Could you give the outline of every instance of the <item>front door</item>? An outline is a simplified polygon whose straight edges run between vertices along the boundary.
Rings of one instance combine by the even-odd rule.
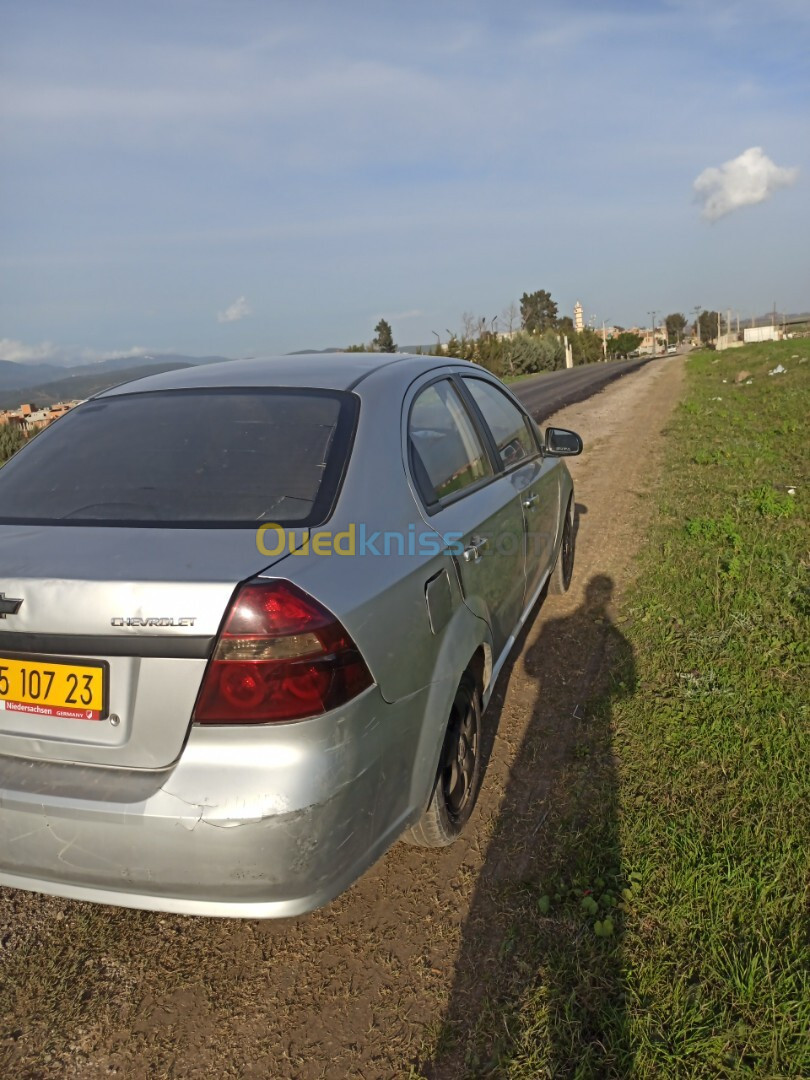
[[[512,479],[520,498],[525,533],[526,573],[525,603],[529,603],[535,596],[552,567],[560,515],[560,490],[558,461],[553,458],[544,458],[539,448],[531,422],[516,402],[499,387],[486,379],[464,375],[460,381],[470,394],[492,439],[501,466]]]

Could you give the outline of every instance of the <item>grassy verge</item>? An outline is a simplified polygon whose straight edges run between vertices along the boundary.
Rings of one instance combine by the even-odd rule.
[[[456,1055],[464,1056],[466,1074],[512,1077],[802,1077],[810,1075],[810,1013],[806,909],[810,831],[808,706],[807,471],[806,417],[810,414],[810,342],[800,341],[691,356],[688,392],[671,426],[654,533],[642,557],[641,572],[608,643],[608,687],[569,739],[568,759],[542,879],[523,882],[499,903],[512,921],[473,1028],[456,1034]],[[787,373],[768,375],[779,362]],[[734,381],[743,368],[752,378]]]
[[[810,407],[810,344],[804,341],[695,356],[690,363],[690,391],[672,433],[657,534],[631,605],[628,636],[635,649],[639,691],[614,707],[615,745],[620,761],[621,846],[625,863],[636,867],[643,887],[624,915],[628,1039],[640,1074],[803,1076],[810,1074],[810,1016],[804,912],[808,865],[810,807],[807,673],[809,600],[807,589],[807,446],[803,430]],[[739,386],[733,380],[746,369],[752,375]],[[787,372],[768,375],[779,362]]]

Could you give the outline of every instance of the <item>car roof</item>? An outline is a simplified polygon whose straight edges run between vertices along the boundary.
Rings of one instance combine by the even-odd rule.
[[[424,372],[448,366],[448,358],[409,354],[357,353],[333,352],[264,357],[193,366],[161,373],[118,385],[103,392],[100,397],[155,391],[208,388],[269,387],[300,387],[342,390],[351,390],[370,375],[385,370],[390,374],[394,373],[406,383]],[[458,367],[459,361],[450,359],[450,364]]]

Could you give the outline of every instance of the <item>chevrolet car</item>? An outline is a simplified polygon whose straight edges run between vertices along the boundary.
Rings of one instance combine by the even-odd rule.
[[[0,469],[0,884],[65,897],[176,913],[261,918],[292,916],[313,910],[346,889],[400,837],[425,847],[451,844],[470,819],[482,781],[482,719],[497,676],[541,593],[568,589],[574,560],[574,489],[564,458],[583,449],[577,434],[553,427],[543,435],[507,387],[481,367],[450,358],[356,353],[232,361],[159,374],[105,391],[77,407],[36,436]]]

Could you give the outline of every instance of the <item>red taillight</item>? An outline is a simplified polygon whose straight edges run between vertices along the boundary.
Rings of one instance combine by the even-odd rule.
[[[255,724],[306,718],[322,714],[344,704],[372,684],[372,677],[354,642],[336,618],[309,595],[287,581],[250,582],[239,589],[233,601],[206,671],[193,716],[194,722]]]

